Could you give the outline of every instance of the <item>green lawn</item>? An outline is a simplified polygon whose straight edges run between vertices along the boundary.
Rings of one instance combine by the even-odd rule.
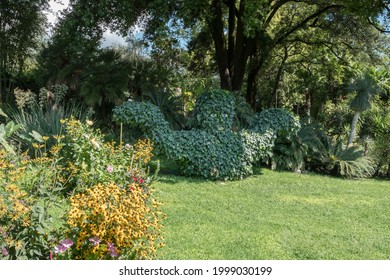
[[[162,210],[167,214],[164,224],[163,234],[167,245],[159,251],[159,259],[390,259],[390,181],[368,180],[346,180],[316,175],[289,173],[262,170],[263,174],[253,176],[242,181],[228,182],[213,182],[170,175],[161,175],[159,181],[154,184],[159,200],[163,202]]]

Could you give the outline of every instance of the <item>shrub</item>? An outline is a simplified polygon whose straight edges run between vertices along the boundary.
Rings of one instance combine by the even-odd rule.
[[[115,182],[123,187],[134,182],[133,177],[142,179],[145,184],[150,184],[155,176],[150,176],[146,167],[152,156],[153,144],[148,140],[141,140],[133,146],[128,144],[124,145],[116,145],[111,142],[104,142],[104,134],[92,127],[92,121],[82,122],[73,118],[62,120],[64,127],[64,133],[60,151],[61,163],[64,171],[63,175],[68,178],[67,191],[74,191],[79,192],[100,183],[104,183]]]
[[[235,99],[233,94],[227,91],[219,90],[211,90],[205,92],[197,98],[195,105],[193,113],[193,119],[191,123],[192,128],[201,130],[205,131],[209,133],[215,133],[219,131],[231,131],[233,123],[235,114],[234,110],[235,108]]]
[[[0,191],[0,244],[2,251],[2,258],[7,259],[48,259],[53,245],[52,240],[57,236],[54,217],[51,212],[60,206],[59,193],[62,187],[62,178],[58,177],[56,160],[48,158],[30,159],[24,155],[18,157],[14,156],[10,157],[3,151],[0,151],[1,180]]]
[[[351,97],[347,98],[344,98],[336,102],[328,101],[324,104],[323,110],[320,111],[319,116],[319,120],[324,126],[324,128],[327,134],[332,137],[341,138],[345,140],[348,138],[348,133],[350,130],[350,125],[353,118],[353,113],[350,109],[349,105],[351,101]]]
[[[342,143],[342,139],[335,140],[325,134],[321,127],[317,125],[303,126],[304,131],[300,133],[301,139],[308,147],[308,153],[306,161],[307,164],[310,168],[334,175],[339,175],[349,177],[368,177],[372,175],[374,171],[372,158],[365,156],[365,150],[357,146],[345,147]]]
[[[251,131],[262,134],[268,131],[274,132],[277,138],[272,149],[272,153],[269,158],[273,169],[292,170],[301,169],[304,165],[304,159],[306,152],[306,148],[297,134],[301,126],[298,118],[288,111],[284,109],[276,108],[270,108],[262,111],[255,116],[252,126],[250,128]]]
[[[133,146],[128,144],[118,146],[113,143],[104,142],[102,134],[92,128],[92,122],[88,121],[84,124],[73,118],[62,121],[64,135],[57,135],[52,138],[57,143],[48,149],[45,144],[50,138],[42,135],[43,143],[34,143],[35,158],[31,159],[26,153],[12,155],[0,149],[0,238],[1,258],[9,259],[88,258],[97,259],[114,258],[129,258],[146,259],[153,258],[159,242],[160,224],[163,215],[158,209],[159,205],[155,200],[150,184],[153,178],[145,167],[151,159],[153,146],[149,139],[141,140]],[[69,213],[64,217],[55,219],[53,213],[59,211]],[[64,195],[64,189],[72,192],[71,196]],[[94,231],[105,226],[107,231]],[[67,212],[68,198],[70,202],[70,210]],[[98,243],[102,246],[90,246]]]
[[[249,129],[258,133],[264,133],[268,130],[271,130],[275,132],[280,136],[286,136],[299,130],[300,126],[299,118],[295,116],[287,110],[279,108],[273,108],[269,109],[266,109],[257,114],[256,115],[253,124]]]
[[[366,149],[371,158],[375,161],[375,175],[386,175],[390,178],[390,147],[389,143],[390,127],[390,106],[389,102],[381,102],[377,101],[374,105],[372,110],[365,112],[363,116],[364,116],[365,122],[362,128],[361,134],[372,139],[371,143],[366,143]]]
[[[44,143],[40,135],[51,136],[58,135],[62,133],[60,121],[62,119],[73,117],[84,121],[92,114],[81,105],[74,103],[64,103],[63,99],[68,88],[64,85],[54,85],[52,90],[41,88],[38,99],[30,90],[25,91],[18,89],[15,90],[15,96],[18,97],[18,109],[7,107],[5,110],[10,119],[21,127],[17,133],[11,138],[15,143],[20,144],[22,150],[31,149],[34,142]],[[47,149],[56,143],[55,139],[51,138],[46,143]]]
[[[203,94],[197,101],[194,111],[193,124],[195,128],[189,131],[172,131],[158,108],[150,103],[128,102],[114,109],[114,120],[139,127],[149,137],[156,143],[157,152],[178,163],[183,173],[189,176],[200,176],[205,178],[229,180],[242,178],[252,174],[252,163],[269,154],[274,138],[272,133],[261,134],[244,131],[236,133],[231,130],[234,118],[234,99],[231,93],[214,90]]]
[[[149,259],[155,256],[156,250],[156,240],[161,227],[160,223],[162,216],[158,209],[158,204],[150,199],[151,193],[139,183],[134,183],[124,188],[120,187],[114,183],[109,183],[108,185],[98,184],[82,193],[76,194],[70,198],[71,204],[67,222],[71,228],[67,234],[70,240],[74,240],[75,244],[72,248],[72,255],[77,259],[105,259],[121,257],[123,259]]]

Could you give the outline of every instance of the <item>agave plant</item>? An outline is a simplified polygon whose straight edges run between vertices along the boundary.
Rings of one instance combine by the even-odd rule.
[[[20,129],[12,137],[13,140],[22,144],[22,148],[29,148],[34,141],[40,142],[40,136],[52,136],[61,134],[61,127],[60,120],[66,118],[73,116],[78,119],[83,120],[87,118],[88,113],[82,105],[71,103],[67,106],[61,107],[55,110],[42,110],[39,104],[35,103],[26,111],[22,111],[12,108],[8,108],[7,113],[10,119],[16,124],[20,125]],[[50,141],[46,144],[50,145]]]

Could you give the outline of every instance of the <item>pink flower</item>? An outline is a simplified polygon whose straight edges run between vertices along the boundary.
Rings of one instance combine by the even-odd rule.
[[[106,169],[108,173],[112,173],[113,172],[113,168],[110,164],[109,167],[108,165]]]
[[[107,244],[108,250],[110,254],[111,257],[118,257],[119,255],[116,250],[115,246],[112,243],[108,242]]]
[[[8,254],[8,252],[6,248],[4,246],[2,249],[2,254],[3,256],[7,256]]]
[[[101,240],[97,237],[95,237],[87,239],[92,243],[93,246],[96,246],[100,244]]]
[[[66,239],[61,241],[60,240],[59,245],[58,245],[54,247],[54,253],[56,254],[65,252],[65,251],[73,245],[73,241],[69,239]]]
[[[131,147],[131,145],[130,144],[126,144],[125,147],[126,149],[130,149]]]

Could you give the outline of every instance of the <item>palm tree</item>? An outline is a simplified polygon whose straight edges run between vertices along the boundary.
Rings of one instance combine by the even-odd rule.
[[[87,105],[98,107],[102,117],[104,118],[108,111],[115,105],[117,105],[126,99],[127,95],[128,75],[127,66],[126,62],[121,59],[120,54],[113,50],[104,50],[96,59],[92,67],[86,71],[82,79],[80,91],[80,95]]]
[[[378,83],[375,77],[375,73],[372,71],[367,71],[361,75],[354,81],[348,86],[348,91],[352,92],[356,92],[356,96],[351,102],[350,107],[355,113],[351,124],[351,128],[348,140],[347,147],[351,146],[355,137],[357,124],[359,120],[360,114],[365,111],[371,109],[372,101],[375,95],[380,92],[381,88]]]

